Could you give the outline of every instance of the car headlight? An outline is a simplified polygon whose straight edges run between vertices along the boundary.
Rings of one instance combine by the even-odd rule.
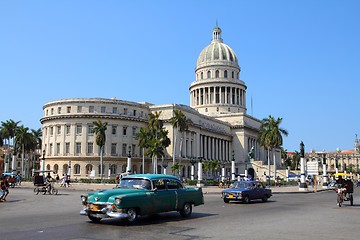
[[[82,204],[85,205],[87,204],[87,201],[88,197],[83,195],[81,197]]]
[[[120,198],[116,198],[115,201],[115,205],[120,205],[121,203],[121,199]]]

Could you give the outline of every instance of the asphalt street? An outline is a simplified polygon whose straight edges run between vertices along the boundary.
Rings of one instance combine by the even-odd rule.
[[[354,239],[358,237],[357,228],[359,220],[360,202],[358,195],[359,190],[355,188],[354,201],[354,206],[350,206],[349,202],[345,202],[344,206],[340,208],[336,206],[336,194],[332,191],[325,191],[308,194],[301,193],[297,194],[288,193],[276,194],[265,203],[258,201],[249,204],[237,203],[224,204],[219,194],[205,194],[205,205],[194,207],[192,216],[187,219],[182,218],[179,214],[175,212],[143,217],[134,225],[128,225],[121,221],[109,220],[104,220],[99,224],[91,223],[86,217],[78,215],[81,209],[80,196],[85,190],[61,189],[57,196],[43,195],[34,195],[32,188],[16,188],[11,190],[8,201],[0,204],[0,233],[1,239],[89,239],[224,239],[310,239]]]

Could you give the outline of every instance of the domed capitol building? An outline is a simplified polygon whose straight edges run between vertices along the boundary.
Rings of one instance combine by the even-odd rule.
[[[163,162],[168,162],[168,172],[172,164],[174,144],[176,151],[175,157],[177,162],[181,162],[181,177],[190,178],[192,174],[191,167],[195,165],[195,178],[197,178],[198,164],[194,164],[194,160],[198,161],[218,160],[224,168],[222,174],[230,177],[235,175],[247,173],[254,177],[263,176],[266,171],[267,153],[257,142],[258,133],[261,125],[261,121],[247,114],[246,99],[246,83],[239,78],[241,70],[235,52],[223,42],[221,29],[217,26],[213,30],[211,43],[202,50],[197,60],[195,71],[195,81],[189,86],[190,98],[190,106],[175,104],[156,105],[145,102],[138,103],[114,98],[109,99],[99,98],[76,98],[57,100],[46,103],[43,107],[44,115],[41,119],[43,134],[43,147],[46,159],[45,168],[56,171],[59,175],[70,173],[72,178],[82,178],[91,176],[99,177],[100,170],[99,147],[96,143],[96,137],[93,131],[93,122],[99,120],[108,123],[103,162],[104,176],[112,178],[117,174],[123,173],[128,169],[136,173],[148,172],[161,173],[164,169]],[[151,158],[147,157],[143,166],[142,150],[138,145],[136,135],[142,127],[147,128],[149,113],[161,112],[160,117],[172,143],[166,149],[165,161],[161,161],[154,167]],[[173,128],[169,121],[174,115],[174,110],[180,110],[191,122],[187,130],[176,137],[178,141],[174,141],[177,130]],[[254,161],[249,162],[248,152],[254,148]],[[131,166],[127,167],[128,157],[131,157]]]

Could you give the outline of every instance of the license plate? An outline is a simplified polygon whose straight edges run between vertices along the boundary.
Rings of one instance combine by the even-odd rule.
[[[95,205],[93,205],[91,209],[91,210],[96,211],[100,210],[99,209],[99,207]]]
[[[234,198],[234,196],[232,195],[228,195],[228,198]]]

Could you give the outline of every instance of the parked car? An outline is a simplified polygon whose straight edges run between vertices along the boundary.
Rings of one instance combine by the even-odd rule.
[[[238,181],[233,184],[232,188],[226,189],[222,191],[222,196],[223,200],[225,203],[229,203],[229,201],[241,201],[246,203],[250,203],[250,201],[256,199],[260,199],[264,202],[266,202],[272,195],[271,189],[266,188],[262,182],[258,181]]]
[[[175,176],[160,174],[133,174],[124,176],[117,187],[113,189],[89,193],[80,197],[85,208],[79,214],[87,216],[92,222],[98,222],[104,218],[111,218],[124,219],[131,223],[136,221],[139,216],[172,211],[178,211],[184,217],[189,217],[192,212],[192,207],[204,204],[202,189],[195,187],[185,187],[181,181]]]

